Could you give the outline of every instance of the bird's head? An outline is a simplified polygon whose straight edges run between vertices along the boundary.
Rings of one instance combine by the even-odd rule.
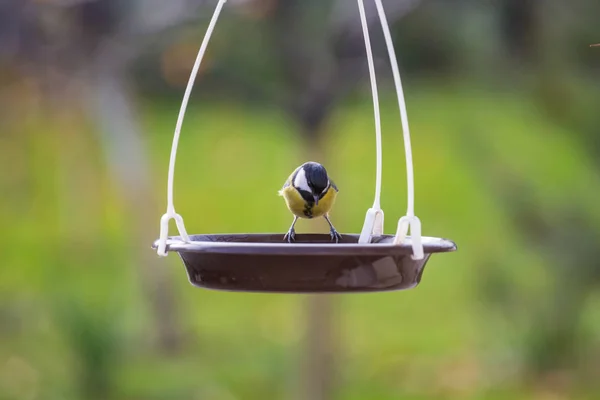
[[[331,184],[326,169],[321,164],[314,162],[307,162],[300,167],[292,182],[293,186],[299,191],[306,200],[312,200],[316,204],[318,204],[319,200],[327,191]]]

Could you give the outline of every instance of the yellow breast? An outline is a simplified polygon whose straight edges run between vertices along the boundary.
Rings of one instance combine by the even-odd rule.
[[[331,186],[324,197],[320,199],[318,205],[315,205],[311,203],[307,203],[298,191],[291,185],[290,185],[282,189],[280,193],[283,197],[289,210],[297,217],[310,219],[323,216],[329,212],[333,206],[338,192]]]

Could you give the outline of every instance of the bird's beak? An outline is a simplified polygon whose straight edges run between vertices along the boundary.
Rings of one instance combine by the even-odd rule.
[[[313,195],[314,201],[316,206],[317,204],[318,206],[319,196],[319,195]]]

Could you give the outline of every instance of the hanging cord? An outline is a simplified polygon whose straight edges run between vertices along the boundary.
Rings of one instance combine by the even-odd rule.
[[[169,226],[169,221],[174,218],[178,230],[181,237],[184,242],[189,242],[190,240],[185,228],[183,219],[175,210],[173,200],[173,187],[175,163],[178,145],[181,129],[187,106],[196,77],[207,47],[222,9],[227,0],[219,0],[206,32],[205,36],[201,45],[186,88],[182,102],[175,129],[170,158],[168,177],[167,210],[160,220],[160,234],[157,252],[158,256],[167,256],[166,248]]]
[[[388,51],[397,93],[404,138],[406,163],[408,200],[407,211],[406,215],[399,220],[398,227],[394,243],[399,244],[405,241],[409,228],[411,233],[411,239],[413,251],[412,259],[422,259],[424,256],[421,234],[421,222],[414,212],[414,179],[412,154],[410,136],[406,106],[398,64],[389,27],[382,2],[381,0],[375,0],[376,6],[383,31],[386,44]]]
[[[383,230],[384,214],[381,208],[380,203],[382,172],[382,152],[381,123],[376,76],[368,26],[363,0],[358,0],[358,5],[365,44],[374,106],[374,113],[376,136],[376,181],[375,198],[372,208],[368,209],[360,237],[358,242],[362,244],[370,243],[372,235],[383,235]]]

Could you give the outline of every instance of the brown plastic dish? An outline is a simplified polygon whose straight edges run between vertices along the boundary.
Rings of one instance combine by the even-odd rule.
[[[178,253],[183,260],[191,284],[201,288],[232,291],[284,293],[329,293],[374,292],[411,289],[420,283],[424,268],[431,254],[456,251],[455,243],[446,239],[422,237],[425,256],[422,260],[413,260],[411,244],[394,245],[392,234],[375,238],[371,244],[358,244],[359,235],[343,234],[340,243],[332,243],[329,234],[296,234],[296,243],[283,242],[283,234],[212,234],[190,236],[191,242],[186,243],[173,236],[168,242],[167,251]],[[151,246],[157,249],[157,241]]]

